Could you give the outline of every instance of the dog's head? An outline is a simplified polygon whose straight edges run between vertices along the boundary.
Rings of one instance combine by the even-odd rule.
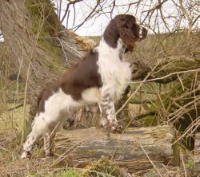
[[[147,34],[147,30],[143,27],[137,24],[136,21],[135,17],[131,15],[121,14],[119,15],[118,15],[113,19],[113,23],[114,23],[117,29],[118,34],[126,48],[126,50],[131,51],[133,50],[135,42],[139,41],[146,38]]]

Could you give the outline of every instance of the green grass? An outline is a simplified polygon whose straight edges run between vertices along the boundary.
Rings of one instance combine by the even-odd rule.
[[[82,173],[80,173],[74,169],[70,169],[68,170],[67,170],[58,174],[56,177],[84,177],[80,174]]]
[[[84,177],[122,177],[120,173],[120,170],[118,166],[114,164],[115,163],[110,160],[104,157],[104,158],[99,159],[97,162],[95,162],[92,164],[86,167],[86,168],[83,174]]]

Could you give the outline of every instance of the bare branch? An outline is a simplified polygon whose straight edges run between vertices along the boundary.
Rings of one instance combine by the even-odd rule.
[[[88,20],[95,11],[98,6],[99,6],[100,2],[99,0],[98,0],[94,8],[93,9],[87,16],[80,24],[73,28],[74,30],[75,31],[76,31]]]
[[[65,12],[61,20],[60,20],[62,24],[63,22],[66,17],[68,13],[68,11],[70,7],[70,5],[74,4],[73,5],[76,3],[83,1],[84,0],[74,0],[76,1],[71,1],[67,4],[67,8],[66,6]]]
[[[62,0],[59,0],[60,4],[59,2],[58,15],[59,20],[61,17],[62,5]]]
[[[200,15],[199,15],[193,20],[192,25],[192,26],[197,22],[200,17]]]
[[[113,0],[112,7],[110,13],[110,18],[112,19],[113,12],[116,4],[116,0]]]

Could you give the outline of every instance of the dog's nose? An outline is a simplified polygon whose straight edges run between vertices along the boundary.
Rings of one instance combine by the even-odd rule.
[[[145,38],[146,38],[147,34],[147,29],[141,26],[139,32],[139,37],[141,40]]]

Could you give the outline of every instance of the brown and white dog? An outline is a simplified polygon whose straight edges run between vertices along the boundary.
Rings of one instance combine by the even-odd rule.
[[[58,123],[63,121],[63,118],[67,116],[72,111],[84,105],[98,103],[100,108],[102,120],[102,125],[108,127],[112,130],[116,130],[118,123],[115,114],[115,108],[114,104],[120,97],[126,88],[131,78],[132,71],[131,70],[130,64],[123,59],[123,53],[129,51],[133,50],[135,42],[144,39],[147,34],[147,30],[137,24],[134,16],[121,14],[112,19],[108,25],[99,43],[95,48],[91,49],[80,63],[70,70],[66,71],[59,81],[52,87],[44,90],[41,95],[38,102],[38,109],[32,124],[32,130],[23,145],[23,150],[21,158],[25,158],[29,155],[33,145],[39,137],[44,136],[44,149],[47,156],[51,154],[51,145],[53,136],[51,134],[52,131]]]

